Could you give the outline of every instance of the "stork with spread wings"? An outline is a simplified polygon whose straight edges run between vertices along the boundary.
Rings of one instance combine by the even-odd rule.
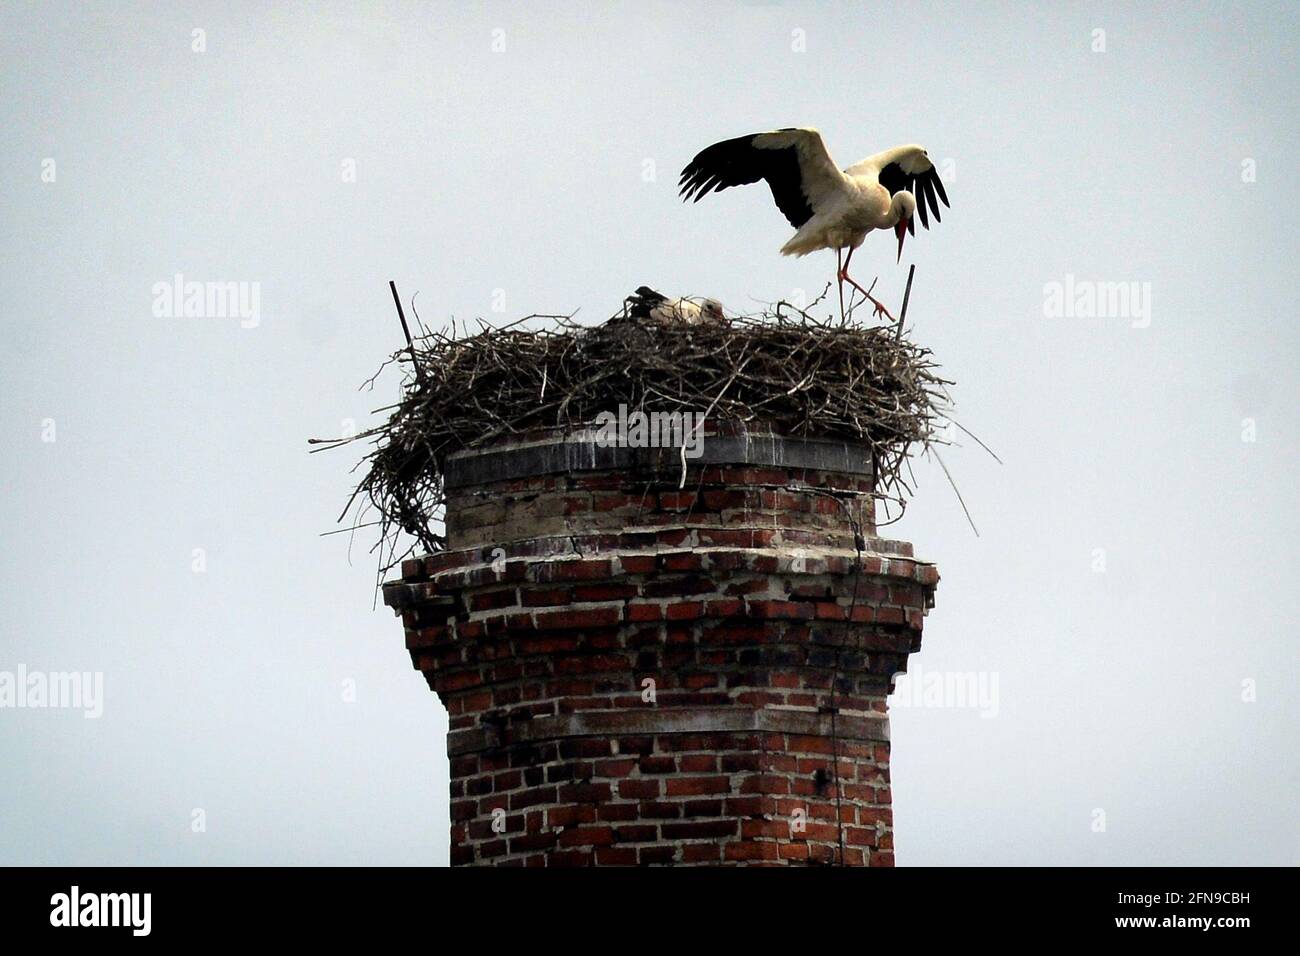
[[[874,304],[876,313],[892,317],[886,308],[847,273],[853,252],[872,230],[893,228],[897,237],[899,260],[907,233],[915,234],[913,216],[919,212],[922,224],[928,230],[930,213],[940,222],[940,203],[949,206],[947,194],[927,151],[919,145],[898,146],[872,156],[841,171],[835,166],[817,129],[789,128],[721,141],[701,151],[684,169],[680,178],[681,196],[697,202],[708,193],[763,180],[768,183],[777,206],[797,232],[780,250],[783,255],[801,256],[821,249],[834,249],[837,254],[837,282],[850,284]]]

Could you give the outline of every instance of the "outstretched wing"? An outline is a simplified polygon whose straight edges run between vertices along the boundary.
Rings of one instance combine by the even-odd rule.
[[[928,214],[933,213],[936,222],[941,222],[939,202],[949,207],[948,197],[934,165],[923,148],[915,145],[894,148],[875,155],[846,170],[850,175],[876,175],[878,182],[892,195],[904,190],[910,192],[916,200],[917,208],[923,227],[929,229]],[[908,221],[909,232],[915,234],[914,222]]]
[[[679,181],[681,198],[698,201],[710,192],[764,180],[768,183],[777,206],[793,227],[798,228],[827,206],[848,185],[844,174],[835,167],[817,130],[809,128],[789,128],[744,136],[713,144],[700,152],[683,170]]]

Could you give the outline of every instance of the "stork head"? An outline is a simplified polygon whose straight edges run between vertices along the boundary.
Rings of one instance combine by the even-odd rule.
[[[718,300],[711,298],[707,298],[701,301],[701,318],[703,322],[717,324],[725,322],[725,317],[722,305]]]
[[[896,217],[894,228],[898,241],[898,252],[897,261],[901,261],[901,255],[909,224],[916,210],[916,201],[914,195],[906,189],[894,194],[891,205],[891,217]]]

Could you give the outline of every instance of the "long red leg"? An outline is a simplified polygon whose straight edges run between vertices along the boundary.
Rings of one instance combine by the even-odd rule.
[[[874,305],[874,315],[878,316],[882,314],[894,322],[894,318],[885,306],[852,278],[848,273],[849,264],[854,250],[850,248],[848,256],[844,262],[841,276],[868,299]]]
[[[842,322],[845,320],[845,312],[843,292],[843,286],[845,277],[841,261],[842,255],[842,249],[837,246],[837,278],[839,301]]]

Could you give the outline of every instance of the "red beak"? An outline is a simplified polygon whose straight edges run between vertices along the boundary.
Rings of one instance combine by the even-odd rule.
[[[898,239],[898,257],[897,261],[901,262],[901,254],[903,250],[905,238],[907,233],[907,219],[900,218],[895,227],[895,231]]]

